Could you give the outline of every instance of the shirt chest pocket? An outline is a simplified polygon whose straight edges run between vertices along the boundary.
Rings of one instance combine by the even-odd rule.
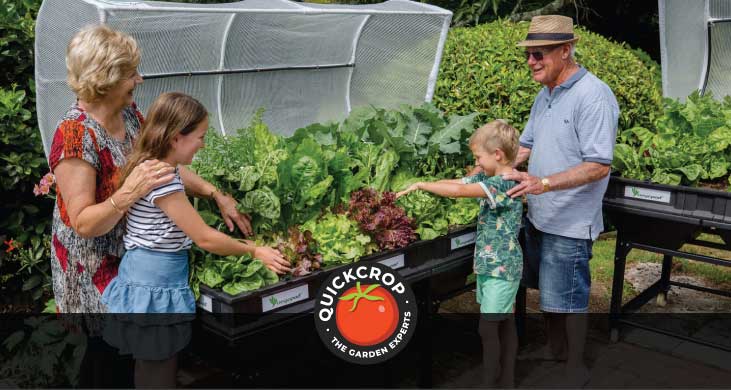
[[[574,119],[570,113],[565,113],[567,114],[557,115],[551,122],[551,134],[546,134],[546,136],[554,138],[554,141],[558,149],[557,152],[564,156],[581,159],[581,146],[576,125]]]

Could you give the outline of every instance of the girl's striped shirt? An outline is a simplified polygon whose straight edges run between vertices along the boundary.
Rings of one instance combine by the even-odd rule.
[[[128,210],[124,243],[126,251],[139,247],[157,251],[172,252],[189,249],[192,244],[192,240],[159,208],[154,203],[156,199],[177,192],[181,192],[185,190],[177,167],[174,178],[171,182],[159,186],[133,204]]]

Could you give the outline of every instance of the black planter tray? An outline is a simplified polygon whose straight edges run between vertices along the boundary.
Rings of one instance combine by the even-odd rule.
[[[295,303],[274,311],[263,313],[211,313],[201,310],[198,314],[198,319],[205,331],[223,340],[231,345],[251,345],[251,337],[257,337],[262,331],[281,326],[288,326],[289,321],[309,315],[314,309],[314,300],[311,299]],[[455,251],[447,257],[431,260],[416,268],[403,267],[398,271],[406,281],[411,284],[428,279],[434,279],[430,282],[431,296],[438,300],[443,294],[464,287],[466,278],[472,271],[472,259],[473,251],[465,247]],[[358,262],[367,261],[388,261],[390,251],[363,258]],[[337,266],[318,273],[323,280],[332,272],[343,266]]]
[[[201,296],[198,301],[198,306],[203,310],[213,313],[264,313],[276,311],[285,307],[310,299],[315,295],[323,279],[322,275],[326,274],[329,270],[319,270],[310,274],[280,281],[272,285],[252,291],[245,292],[235,295],[231,295],[219,289],[215,289],[201,284],[200,289]]]
[[[380,252],[363,257],[359,259],[359,262],[368,261],[375,261],[388,266],[396,270],[406,267],[407,250],[408,246],[407,248],[403,248]]]
[[[466,225],[458,226],[450,230],[443,241],[445,244],[445,249],[448,255],[459,249],[469,247],[474,247],[476,240],[476,223]]]
[[[467,247],[474,246],[476,235],[476,224],[469,224],[471,225],[458,226],[450,229],[449,233],[431,240],[418,241],[413,243],[406,248],[406,266],[410,268],[415,268],[431,260],[445,258],[455,251]]]
[[[312,299],[321,285],[332,271],[345,265],[339,265],[319,270],[307,275],[282,280],[272,285],[252,291],[245,292],[235,295],[231,295],[219,289],[214,289],[204,285],[200,286],[201,297],[198,302],[198,306],[203,310],[213,313],[246,313],[253,314],[275,312],[295,304]],[[358,261],[376,261],[396,269],[405,267],[405,249],[397,249],[378,253],[363,257]]]
[[[343,266],[339,265],[298,277],[282,280],[272,285],[257,290],[231,295],[219,289],[214,289],[204,285],[200,286],[201,297],[198,301],[198,305],[202,310],[212,313],[237,313],[258,314],[278,311],[289,306],[309,300],[313,298],[321,285],[332,271]],[[475,233],[475,224],[457,227],[444,236],[431,240],[414,242],[405,248],[381,252],[363,257],[358,261],[378,261],[396,270],[407,267],[412,268],[418,267],[428,261],[447,257],[455,251],[474,245]]]
[[[611,176],[604,200],[605,207],[622,208],[640,210],[644,210],[648,216],[659,217],[665,216],[670,220],[676,220],[680,222],[695,223],[705,226],[711,226],[731,230],[731,193],[716,190],[683,186],[676,186],[656,184],[650,182]]]
[[[675,249],[680,248],[684,243],[691,242],[704,230],[722,237],[727,246],[731,245],[731,193],[709,189],[657,184],[649,182],[612,176],[603,200],[604,209],[612,223],[629,239],[635,242]]]

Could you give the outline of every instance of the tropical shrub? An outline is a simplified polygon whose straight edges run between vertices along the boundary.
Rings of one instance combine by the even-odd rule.
[[[506,119],[520,129],[525,127],[533,101],[541,86],[532,79],[521,49],[515,44],[524,38],[529,24],[525,22],[496,21],[475,27],[451,29],[445,47],[434,99],[435,105],[448,114],[465,114],[479,112],[479,122],[500,118]],[[576,32],[581,38],[577,45],[576,60],[609,85],[616,96],[620,107],[619,129],[626,129],[637,126],[650,126],[660,111],[662,98],[659,80],[659,66],[646,56],[641,56],[625,44],[613,42],[599,35],[577,26]]]
[[[45,315],[36,317],[28,317],[23,320],[23,327],[8,336],[2,343],[0,349],[0,384],[7,387],[32,388],[69,387],[78,385],[81,363],[86,351],[87,343],[87,338],[85,334],[72,328],[71,324],[54,316]]]
[[[28,96],[32,96],[33,64],[34,37],[35,19],[42,0],[0,0],[0,68],[4,70],[0,75],[0,87],[6,88],[13,84],[17,84],[26,91]]]
[[[0,68],[4,69],[0,76],[0,165],[0,219],[0,241],[3,245],[0,251],[0,292],[3,304],[21,304],[26,306],[34,300],[38,301],[49,292],[48,271],[50,221],[53,202],[48,196],[34,197],[34,188],[38,194],[37,184],[48,171],[36,120],[33,75],[33,48],[35,20],[41,1],[37,0],[0,0]],[[25,298],[17,296],[20,291],[29,292]],[[26,302],[28,297],[32,298],[31,302]]]
[[[0,167],[0,211],[4,216],[0,223],[0,229],[8,237],[22,243],[26,242],[34,235],[43,234],[47,229],[50,213],[51,202],[44,198],[36,199],[33,192],[35,185],[48,170],[41,144],[40,134],[34,125],[35,119],[32,111],[27,108],[28,100],[25,92],[14,85],[9,89],[0,88],[0,159],[3,163]]]

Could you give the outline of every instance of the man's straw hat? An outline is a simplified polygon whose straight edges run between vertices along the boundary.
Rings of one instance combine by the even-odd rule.
[[[579,37],[574,35],[572,18],[559,15],[545,15],[543,16],[536,16],[532,18],[526,39],[518,43],[517,46],[529,47],[536,46],[547,46],[579,41]]]

